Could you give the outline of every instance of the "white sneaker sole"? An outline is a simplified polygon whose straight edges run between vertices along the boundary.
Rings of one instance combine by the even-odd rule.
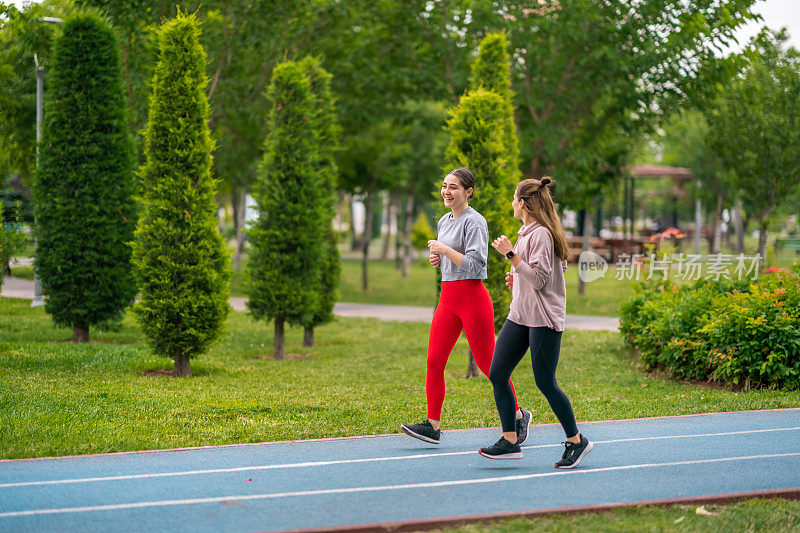
[[[584,450],[578,457],[575,462],[571,465],[565,466],[560,466],[556,465],[556,468],[563,469],[571,469],[577,467],[580,463],[583,458],[593,449],[593,442],[590,441],[586,448]]]
[[[409,429],[405,426],[401,424],[401,430],[406,434],[417,439],[430,443],[439,445],[440,441],[431,438],[417,433]]]
[[[500,455],[495,456],[486,454],[479,450],[478,453],[482,456],[486,458],[497,460],[515,460],[524,458],[522,452],[516,452]]]

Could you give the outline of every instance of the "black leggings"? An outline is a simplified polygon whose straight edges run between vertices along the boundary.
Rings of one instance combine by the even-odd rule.
[[[509,378],[530,347],[533,369],[536,385],[544,395],[561,424],[568,438],[577,435],[578,431],[570,402],[565,393],[558,387],[555,377],[555,371],[558,362],[562,332],[546,327],[528,327],[506,320],[497,338],[489,375],[493,386],[495,399],[504,432],[515,432],[515,419],[516,409],[515,398],[509,383]]]

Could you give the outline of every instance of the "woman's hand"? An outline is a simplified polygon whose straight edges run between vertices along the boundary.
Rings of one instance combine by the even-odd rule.
[[[430,254],[429,257],[429,261],[434,268],[440,268],[441,264],[441,259],[439,255],[437,254]]]
[[[505,256],[508,252],[512,251],[513,247],[510,241],[505,235],[501,235],[492,242],[492,247],[496,249],[500,253]]]
[[[449,250],[449,247],[443,244],[436,240],[428,240],[428,246],[430,250],[431,255],[435,254],[439,255],[444,254]]]
[[[506,272],[505,281],[506,286],[510,288],[508,289],[513,289],[513,274],[510,272]]]

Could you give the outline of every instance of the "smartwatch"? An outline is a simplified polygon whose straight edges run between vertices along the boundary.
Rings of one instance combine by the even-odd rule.
[[[507,259],[511,260],[515,255],[514,251],[513,250],[508,252],[505,255]]]

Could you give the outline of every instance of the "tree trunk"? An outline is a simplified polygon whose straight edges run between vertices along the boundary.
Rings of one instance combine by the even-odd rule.
[[[761,255],[760,260],[761,268],[767,267],[766,260],[767,230],[767,221],[766,217],[759,220],[759,234],[758,253]]]
[[[723,198],[721,194],[718,194],[717,198],[717,202],[714,214],[714,221],[713,219],[714,228],[711,245],[711,254],[717,254],[720,252],[721,240],[721,218],[722,214]]]
[[[741,200],[738,200],[733,211],[735,215],[735,228],[737,240],[736,249],[737,253],[745,253],[744,239],[745,229],[742,216],[742,204]]]
[[[174,357],[174,364],[173,377],[191,377],[190,358],[186,355],[178,355]]]
[[[480,370],[476,362],[470,349],[468,347],[467,351],[468,357],[468,365],[467,372],[465,378],[470,379],[476,377],[480,375]]]
[[[311,326],[304,329],[304,336],[303,347],[314,347],[314,328],[315,327]]]
[[[381,255],[381,260],[385,261],[388,260],[391,237],[392,233],[393,219],[396,215],[395,202],[393,195],[389,194],[384,205],[384,211],[387,216],[387,230],[384,239]],[[396,229],[396,220],[394,225]]]
[[[241,267],[241,261],[242,255],[246,241],[246,236],[244,230],[246,207],[246,190],[233,186],[231,197],[233,212],[233,217],[236,245],[236,249],[234,253],[234,270],[238,271]]]
[[[273,357],[279,360],[283,360],[285,357],[284,345],[285,346],[284,324],[284,320],[276,318],[274,325]]]
[[[405,208],[405,219],[403,231],[403,254],[402,273],[404,279],[408,277],[411,261],[412,246],[411,245],[411,231],[414,208],[414,198],[413,193],[409,192],[408,195]]]
[[[89,327],[85,326],[77,325],[79,326],[74,326],[73,331],[73,343],[84,343],[89,341]]]
[[[583,231],[582,252],[591,249],[591,240],[593,231],[592,228],[592,219],[591,212],[587,210],[584,217]],[[579,277],[578,294],[585,294],[585,282]]]
[[[353,202],[354,200],[352,195],[348,195],[348,206],[350,213],[350,233],[351,251],[355,251],[359,249],[359,242],[357,232],[355,225],[355,211],[353,207]]]
[[[369,289],[368,278],[368,262],[369,246],[371,238],[373,210],[373,201],[375,192],[372,185],[365,198],[365,220],[364,229],[361,246],[362,250],[362,288],[366,293]]]

